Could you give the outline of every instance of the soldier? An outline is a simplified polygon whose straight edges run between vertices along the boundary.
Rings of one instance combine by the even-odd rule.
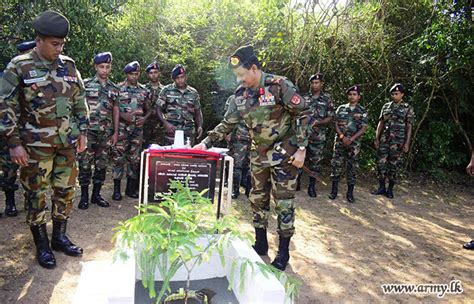
[[[474,150],[472,151],[471,152],[471,159],[469,164],[467,165],[466,170],[467,174],[469,174],[472,178],[474,175]],[[474,250],[474,239],[471,240],[463,245],[463,248],[469,250]]]
[[[348,189],[346,195],[348,202],[355,203],[353,192],[356,180],[356,173],[358,166],[358,156],[361,144],[360,139],[366,130],[368,125],[368,115],[366,110],[358,103],[360,99],[360,87],[355,85],[347,89],[346,93],[348,97],[349,102],[338,107],[335,114],[335,128],[336,134],[334,142],[333,157],[331,162],[332,168],[331,178],[332,180],[332,190],[329,198],[333,200],[337,197],[338,188],[338,184],[343,167],[344,161],[346,161],[346,169]]]
[[[414,117],[414,112],[412,107],[407,103],[403,102],[403,98],[405,94],[405,87],[399,83],[395,83],[390,90],[392,101],[383,105],[379,118],[374,144],[377,151],[377,162],[379,185],[377,190],[371,193],[375,195],[385,195],[389,198],[393,198],[393,188],[395,184],[396,177],[400,169],[402,153],[406,153],[409,151]],[[385,178],[389,181],[388,189],[385,188]]]
[[[230,103],[221,123],[208,133],[208,136],[194,149],[204,149],[210,147],[213,141],[225,139],[226,134],[230,133],[239,122],[243,121],[248,129],[252,141],[250,157],[251,161],[252,185],[250,196],[251,205],[253,210],[253,222],[256,233],[256,241],[253,247],[259,255],[267,255],[268,250],[267,233],[268,219],[270,215],[270,194],[275,199],[278,225],[279,243],[278,253],[271,265],[284,271],[290,258],[289,251],[290,240],[294,232],[295,211],[294,200],[297,172],[304,164],[307,142],[308,114],[305,100],[296,93],[297,89],[290,81],[285,78],[263,72],[252,46],[245,46],[238,49],[230,58],[230,65],[240,85],[235,92],[235,101]]]
[[[127,165],[127,184],[125,194],[132,198],[138,198],[138,183],[140,160],[140,155],[143,137],[143,125],[151,114],[150,107],[150,103],[148,90],[141,84],[138,81],[140,74],[140,65],[136,60],[126,65],[122,71],[127,74],[125,82],[121,84],[119,94],[119,111],[120,120],[118,140],[113,150],[113,173],[114,185],[113,200],[122,200],[120,185],[124,172],[124,166]]]
[[[334,117],[334,107],[330,96],[326,94],[322,91],[325,82],[323,73],[316,73],[309,78],[310,86],[310,91],[305,97],[312,113],[313,121],[313,126],[312,131],[309,136],[308,150],[308,154],[305,161],[308,168],[319,175],[321,170],[320,161],[322,160],[323,152],[326,142],[326,133],[327,127],[332,121]],[[309,177],[308,194],[311,197],[317,197],[316,185],[316,179],[313,177]],[[301,173],[297,179],[300,180]]]
[[[160,93],[156,105],[156,114],[162,123],[166,130],[165,145],[172,145],[174,141],[174,134],[177,129],[184,131],[185,140],[189,138],[191,145],[194,145],[196,134],[198,139],[202,137],[202,115],[199,95],[197,90],[187,84],[187,76],[184,66],[177,64],[172,71],[171,77],[174,82],[164,87]]]
[[[152,110],[152,113],[149,119],[145,122],[143,139],[144,147],[145,148],[152,144],[156,144],[163,145],[164,136],[163,127],[160,121],[156,115],[155,111]],[[149,81],[145,86],[147,90],[149,90],[151,105],[152,109],[156,103],[159,94],[164,87],[164,85],[160,83],[160,79],[161,73],[159,64],[155,60],[145,68],[146,75]]]
[[[249,155],[250,153],[250,147],[251,141],[248,130],[244,122],[242,120],[234,129],[228,137],[228,147],[229,151],[228,155],[233,157],[234,159],[233,185],[232,186],[232,198],[238,198],[239,194],[240,194],[239,190],[242,178],[246,178],[246,174],[248,171],[250,163]],[[227,100],[225,106],[224,113],[231,107],[230,103],[235,103],[235,95],[231,95]],[[235,108],[235,104],[231,106]]]
[[[55,267],[56,261],[51,249],[61,251],[70,256],[81,256],[83,249],[73,244],[66,235],[66,224],[73,207],[74,187],[77,178],[76,151],[80,153],[85,150],[87,142],[86,134],[89,121],[89,116],[82,79],[72,59],[61,54],[66,36],[69,30],[69,21],[62,15],[53,11],[44,11],[32,23],[36,33],[36,48],[31,52],[13,58],[6,68],[4,76],[0,80],[0,105],[1,127],[7,139],[12,161],[21,166],[20,178],[26,193],[28,210],[27,221],[32,232],[37,252],[37,260],[41,266],[50,269]],[[52,208],[53,230],[50,248],[46,226],[46,194],[48,186],[52,187]],[[18,105],[20,113],[15,112]]]
[[[101,207],[109,207],[109,203],[101,196],[100,192],[106,176],[106,170],[109,159],[109,153],[110,147],[116,144],[118,137],[118,122],[119,118],[118,97],[118,87],[108,79],[112,69],[112,54],[108,52],[97,54],[94,58],[94,66],[96,73],[95,77],[84,80],[86,91],[86,98],[90,111],[90,125],[87,136],[88,138],[88,149],[79,154],[79,183],[81,187],[81,198],[77,208],[83,209],[87,209],[89,204],[89,185],[92,177],[93,185],[91,200],[91,204],[96,204]],[[94,164],[94,175],[92,176],[92,166]]]

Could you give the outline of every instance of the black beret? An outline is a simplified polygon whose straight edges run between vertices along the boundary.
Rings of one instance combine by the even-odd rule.
[[[257,61],[258,63],[258,60],[255,54],[253,46],[249,45],[245,46],[243,46],[239,48],[231,55],[230,60],[230,65],[232,68],[236,68],[240,66],[248,63]]]
[[[318,73],[311,75],[309,79],[309,83],[310,82],[313,80],[317,80],[324,81],[324,75],[321,73]]]
[[[20,43],[16,45],[17,50],[22,53],[28,51],[32,49],[36,46],[36,41],[34,40],[30,41],[27,41]]]
[[[405,93],[405,88],[403,84],[399,83],[395,83],[390,89],[389,91],[390,93],[394,91],[400,91],[401,93]]]
[[[355,91],[360,95],[361,91],[361,87],[358,85],[354,85],[350,87],[346,90],[346,94],[348,94],[350,93],[348,92]]]
[[[172,79],[176,79],[179,75],[185,74],[185,70],[183,66],[179,64],[177,64],[173,69],[171,75]]]
[[[100,53],[94,56],[94,64],[109,63],[113,62],[112,61],[112,56],[111,52],[102,52],[104,53]]]
[[[51,36],[61,38],[67,37],[70,28],[68,19],[60,13],[53,11],[49,10],[42,13],[36,17],[32,23],[33,27],[37,33],[46,36]]]
[[[155,69],[160,70],[160,66],[159,65],[156,61],[154,61],[148,65],[145,70],[148,73],[151,69]]]
[[[129,63],[123,68],[123,72],[128,73],[134,72],[138,70],[140,70],[140,63],[139,65],[138,61],[134,61]]]

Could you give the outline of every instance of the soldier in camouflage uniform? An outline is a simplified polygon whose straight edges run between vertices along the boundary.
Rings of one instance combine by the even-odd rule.
[[[392,101],[387,103],[382,107],[376,132],[375,140],[374,144],[377,150],[377,162],[379,185],[377,190],[371,193],[375,195],[385,195],[389,198],[393,198],[393,188],[395,184],[396,178],[401,166],[401,159],[402,153],[407,153],[410,147],[412,128],[414,121],[414,112],[412,107],[408,104],[402,101],[405,94],[405,89],[402,84],[396,83],[390,90]],[[387,190],[385,187],[385,179],[388,179],[389,183]]]
[[[32,22],[36,33],[36,48],[31,52],[13,58],[6,68],[4,76],[0,80],[0,103],[1,131],[6,136],[12,161],[21,166],[20,178],[27,197],[27,221],[32,232],[37,252],[37,260],[41,266],[50,269],[57,265],[51,249],[61,251],[68,255],[75,256],[82,255],[83,250],[72,243],[66,235],[66,224],[73,206],[74,188],[77,176],[76,151],[80,153],[85,150],[87,142],[86,134],[89,121],[89,116],[82,79],[72,59],[62,55],[65,37],[69,30],[69,21],[62,15],[53,11],[44,11]],[[50,185],[52,189],[52,208],[53,230],[50,248],[46,226],[46,193]],[[18,105],[20,113],[15,110]]]
[[[239,194],[239,190],[242,179],[247,177],[242,174],[248,172],[250,161],[249,157],[250,153],[250,149],[251,141],[248,130],[244,122],[242,120],[234,129],[228,137],[228,148],[229,150],[228,155],[233,157],[234,159],[233,185],[232,186],[232,198],[238,198]],[[235,95],[231,95],[226,102],[224,112],[228,112],[227,111],[231,105],[229,104],[235,102]],[[232,107],[236,107],[233,104]]]
[[[197,90],[187,84],[187,77],[186,72],[183,66],[178,64],[173,68],[171,76],[174,82],[164,87],[160,93],[156,105],[156,113],[166,130],[165,145],[172,145],[174,142],[174,136],[176,129],[184,131],[185,142],[188,138],[193,146],[196,138],[201,138],[203,130],[202,127],[202,115],[199,95]]]
[[[141,84],[138,81],[140,74],[140,67],[139,62],[135,61],[126,65],[123,70],[126,75],[126,81],[120,85],[119,96],[120,123],[118,139],[117,143],[113,149],[113,166],[114,192],[112,198],[116,200],[122,200],[120,185],[124,172],[124,166],[126,166],[127,184],[125,194],[132,198],[138,198],[140,157],[143,137],[143,125],[151,114],[150,107],[150,103],[148,90]]]
[[[320,174],[321,168],[320,163],[322,159],[324,149],[326,142],[326,133],[327,127],[332,121],[334,117],[334,107],[331,97],[322,91],[324,83],[324,74],[318,73],[313,75],[309,78],[310,86],[310,92],[304,96],[311,110],[313,119],[313,124],[312,131],[309,136],[309,139],[307,155],[305,162],[308,168],[316,174]],[[309,177],[308,194],[311,197],[317,197],[316,186],[316,179],[313,177]],[[300,179],[301,173],[298,178],[298,181]]]
[[[332,190],[329,198],[334,200],[337,196],[339,179],[343,169],[344,161],[346,162],[346,172],[348,188],[346,195],[347,200],[351,203],[355,202],[353,192],[356,181],[356,174],[358,167],[358,155],[360,151],[361,143],[361,137],[366,130],[368,125],[368,112],[358,103],[360,99],[360,87],[356,85],[347,89],[346,93],[348,97],[349,102],[338,107],[335,114],[335,128],[336,134],[334,142],[333,157],[331,162],[332,168],[331,178],[332,180]]]
[[[270,212],[270,195],[275,199],[278,225],[279,243],[278,253],[271,265],[284,271],[289,260],[289,248],[290,240],[294,232],[295,211],[294,200],[297,172],[303,165],[308,141],[307,136],[309,124],[309,115],[305,100],[296,93],[297,89],[290,81],[282,77],[265,73],[261,70],[261,66],[251,46],[246,46],[238,49],[230,58],[230,65],[233,71],[241,85],[235,92],[235,101],[231,102],[222,122],[212,130],[196,149],[204,149],[210,147],[213,141],[221,140],[237,126],[239,122],[243,121],[248,129],[252,141],[250,154],[252,178],[252,190],[250,194],[250,199],[253,211],[253,222],[256,232],[256,241],[254,248],[259,255],[266,255],[268,251],[268,246],[266,229]]]
[[[145,123],[144,127],[143,142],[143,147],[146,148],[151,144],[155,144],[164,145],[164,132],[163,127],[160,121],[156,115],[155,111],[153,111],[149,118]],[[159,94],[164,87],[164,85],[160,83],[160,79],[161,73],[159,64],[155,61],[147,66],[145,70],[149,82],[145,84],[145,88],[149,91],[150,99],[152,107],[155,105]]]
[[[90,111],[90,126],[88,132],[88,149],[78,155],[79,164],[79,183],[81,187],[81,198],[77,208],[83,209],[87,209],[89,204],[89,185],[92,177],[93,182],[93,187],[91,199],[91,204],[96,204],[101,207],[109,207],[109,203],[100,195],[101,188],[105,180],[107,166],[109,159],[110,146],[114,146],[118,138],[118,119],[119,115],[118,100],[118,87],[108,79],[112,69],[112,54],[108,52],[97,54],[94,58],[94,67],[96,71],[96,75],[92,78],[85,80],[86,98]],[[94,165],[94,175],[92,176],[92,165]]]

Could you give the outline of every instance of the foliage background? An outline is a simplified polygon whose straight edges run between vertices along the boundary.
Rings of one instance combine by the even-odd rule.
[[[114,58],[113,80],[117,82],[123,80],[122,66],[135,59],[144,66],[156,59],[162,67],[162,82],[169,83],[171,70],[175,64],[182,63],[188,68],[189,84],[197,88],[201,95],[206,131],[215,126],[223,115],[223,103],[236,85],[232,76],[226,68],[226,59],[238,46],[252,43],[258,51],[265,70],[288,77],[296,83],[302,92],[308,91],[308,76],[319,71],[326,73],[326,88],[337,105],[345,103],[344,88],[356,83],[363,86],[362,104],[369,110],[371,126],[364,137],[362,164],[367,169],[374,169],[374,152],[372,144],[380,108],[389,99],[388,88],[395,82],[403,82],[409,90],[407,99],[414,107],[417,115],[411,152],[407,156],[407,170],[427,172],[439,177],[444,170],[462,170],[468,161],[474,138],[473,72],[473,32],[472,11],[468,1],[350,0],[346,1],[290,0],[198,0],[194,1],[174,0],[97,0],[33,1],[3,0],[1,5],[0,70],[4,69],[9,60],[16,54],[15,43],[35,38],[30,21],[40,12],[46,9],[57,9],[69,18],[72,28],[64,52],[75,59],[84,79],[93,75],[92,59],[95,53],[112,50]],[[329,140],[327,152],[329,158],[332,140]]]

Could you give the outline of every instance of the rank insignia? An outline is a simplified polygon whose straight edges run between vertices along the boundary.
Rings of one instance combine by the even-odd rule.
[[[69,82],[77,82],[77,77],[73,76],[63,76],[63,80]]]

